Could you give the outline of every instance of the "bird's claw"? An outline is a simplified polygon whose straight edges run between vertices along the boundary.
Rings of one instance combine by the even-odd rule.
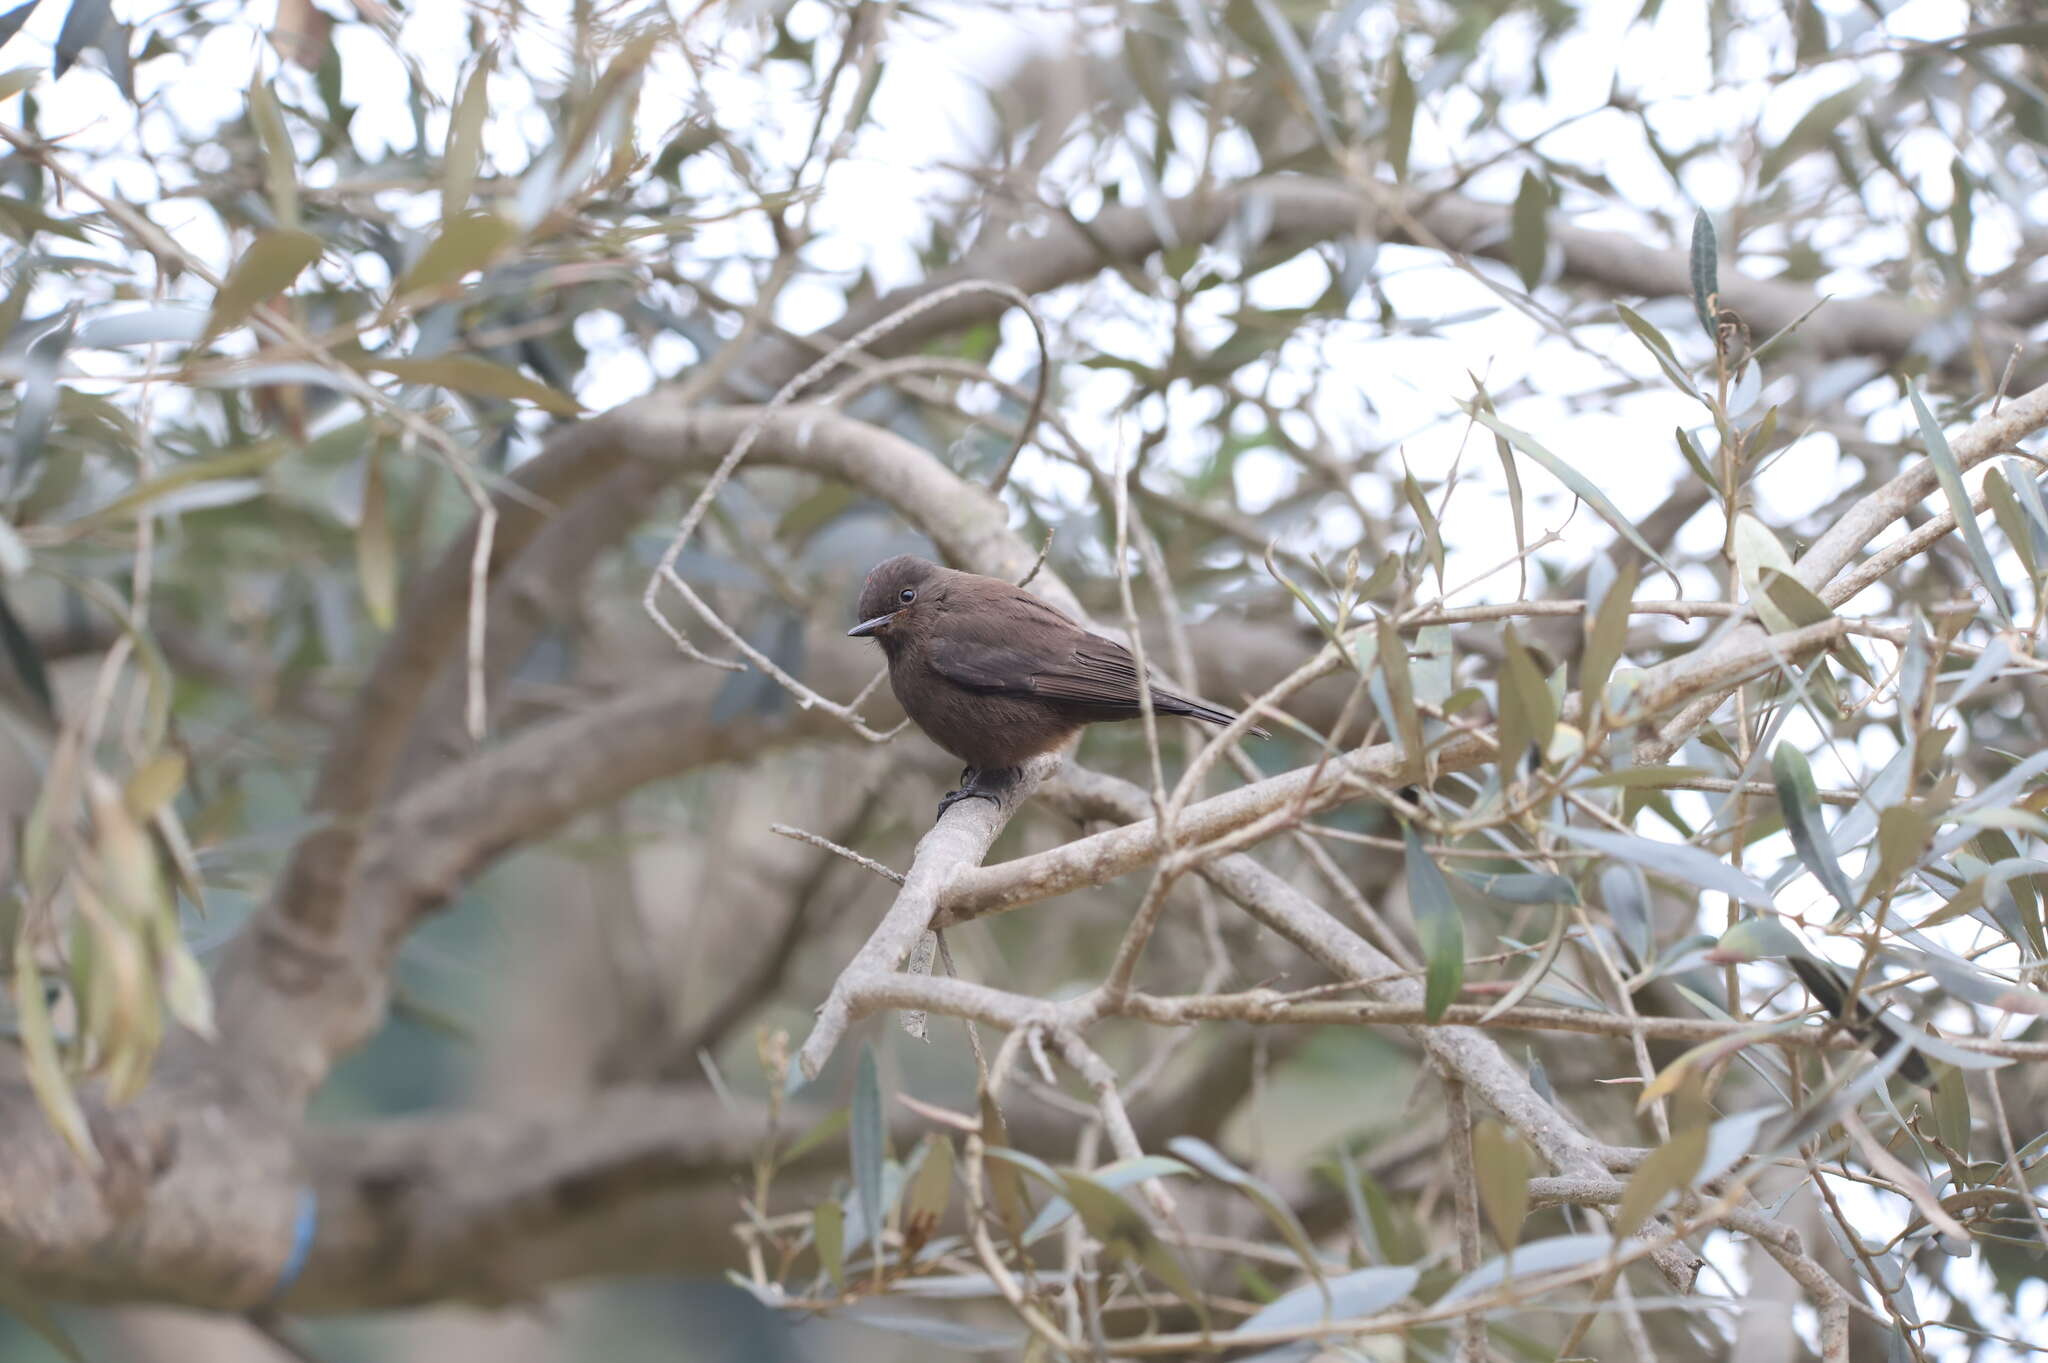
[[[952,806],[963,801],[976,798],[985,799],[1000,807],[1002,799],[998,792],[971,786],[967,786],[947,792],[939,801],[936,818],[942,818]]]
[[[993,773],[999,780],[985,783],[985,777],[991,775],[972,766],[962,770],[959,787],[946,793],[939,802],[936,818],[942,818],[952,806],[965,800],[977,798],[986,799],[1000,808],[1009,782],[1000,778],[1012,775],[1009,769],[1002,769]]]

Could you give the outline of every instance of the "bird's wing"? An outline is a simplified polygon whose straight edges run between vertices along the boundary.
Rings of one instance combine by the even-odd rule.
[[[931,667],[958,686],[981,693],[1036,697],[1052,702],[1098,707],[1137,709],[1136,671],[1130,654],[1121,646],[1080,629],[1048,606],[1044,623],[1062,626],[1058,631],[1043,631],[1031,645],[1018,642],[1015,632],[981,614],[966,612],[946,617],[943,629],[934,631],[926,648]]]
[[[1083,632],[1082,640],[1065,660],[1036,674],[1032,680],[1032,692],[1052,701],[1137,713],[1140,708],[1135,659],[1121,644]]]

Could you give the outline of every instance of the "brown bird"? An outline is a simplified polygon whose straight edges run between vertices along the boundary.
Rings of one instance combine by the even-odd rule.
[[[941,799],[939,815],[962,799],[982,798],[997,802],[1026,760],[1061,747],[1083,724],[1138,718],[1141,714],[1135,659],[1125,646],[1082,629],[1051,605],[1007,581],[946,568],[912,555],[887,558],[868,573],[858,604],[859,621],[848,636],[875,638],[887,656],[892,690],[911,719],[939,746],[968,763],[959,787]],[[1150,691],[1155,714],[1192,717],[1222,727],[1237,717],[1225,709],[1154,687]]]

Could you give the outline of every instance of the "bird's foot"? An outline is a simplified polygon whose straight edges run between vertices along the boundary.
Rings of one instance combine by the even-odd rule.
[[[963,769],[959,787],[946,793],[939,801],[936,818],[942,818],[953,805],[969,799],[985,799],[1000,807],[1007,791],[1017,775],[1016,768],[1004,768],[986,771],[968,767]]]

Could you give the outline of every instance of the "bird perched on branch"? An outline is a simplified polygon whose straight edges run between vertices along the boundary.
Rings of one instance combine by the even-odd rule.
[[[963,799],[983,798],[997,803],[1025,761],[1061,747],[1084,724],[1137,718],[1142,714],[1135,659],[1123,645],[1084,630],[1049,604],[1007,581],[946,568],[915,556],[901,555],[876,564],[865,580],[851,637],[874,637],[887,657],[892,690],[911,719],[938,745],[967,763],[959,787],[941,799],[939,814]],[[1238,717],[1228,710],[1153,686],[1150,695],[1154,712],[1226,726]]]

